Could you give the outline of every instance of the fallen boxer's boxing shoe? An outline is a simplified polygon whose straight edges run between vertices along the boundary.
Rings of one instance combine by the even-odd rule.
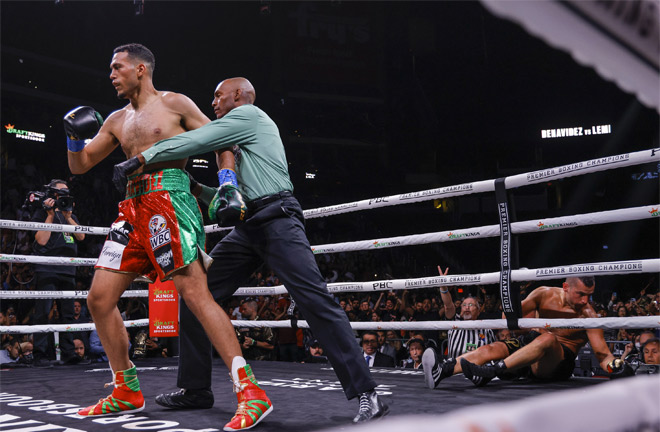
[[[239,381],[237,382],[232,379],[234,386],[234,391],[237,395],[238,403],[238,407],[235,415],[224,427],[224,431],[233,431],[246,430],[255,426],[267,416],[273,410],[273,406],[266,394],[259,386],[248,364],[238,370]]]
[[[486,365],[477,365],[461,358],[461,368],[465,377],[472,381],[475,386],[480,387],[484,386],[497,376],[497,366],[488,364]]]
[[[423,370],[427,387],[432,389],[437,387],[442,380],[453,375],[454,369],[457,361],[453,358],[449,358],[440,363],[437,354],[433,348],[427,348],[424,352],[422,359]]]
[[[121,414],[129,412],[138,412],[143,410],[145,406],[144,398],[141,392],[138,379],[135,364],[129,369],[114,373],[114,383],[109,383],[105,384],[106,387],[114,384],[114,388],[112,394],[103,399],[100,399],[97,404],[87,407],[78,411],[78,415],[88,417],[94,417]]]

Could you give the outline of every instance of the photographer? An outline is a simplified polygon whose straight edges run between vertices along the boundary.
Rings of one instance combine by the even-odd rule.
[[[58,179],[53,179],[45,188],[44,193],[30,193],[30,200],[33,204],[33,209],[32,221],[52,224],[71,225],[78,226],[78,219],[72,212],[74,204],[66,182]],[[85,235],[81,233],[74,233],[43,231],[36,231],[33,247],[35,255],[59,257],[77,257],[77,241],[84,241]],[[62,290],[76,290],[75,275],[77,269],[73,266],[66,266],[35,264],[36,284],[36,289],[41,291]],[[44,333],[34,333],[34,352],[35,366],[50,366],[48,359],[52,350],[52,343],[50,334]],[[48,324],[48,316],[53,304],[53,299],[36,300],[34,319],[34,325]],[[60,342],[64,362],[75,356],[74,345],[70,333],[60,333]],[[60,323],[72,323],[74,312],[73,299],[60,299]],[[41,206],[36,205],[41,201]]]

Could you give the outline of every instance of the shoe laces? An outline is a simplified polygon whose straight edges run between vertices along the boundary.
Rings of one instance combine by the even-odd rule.
[[[236,416],[242,415],[243,416],[248,416],[247,405],[245,401],[241,401],[243,402],[238,403],[237,409],[235,415]]]
[[[129,383],[134,381],[137,380],[137,375],[124,375],[123,378],[123,382],[117,382],[116,373],[113,372],[113,381],[104,384],[104,388],[111,387],[109,386],[114,386],[115,388],[119,388],[123,386],[128,386]]]
[[[370,405],[369,395],[368,393],[364,393],[360,395],[359,410],[360,413],[369,411],[370,407],[371,403]]]
[[[99,400],[96,405],[103,404],[101,403],[107,402],[105,401],[111,402],[112,395],[109,395],[104,398],[100,399]],[[106,383],[104,387],[104,388],[109,386],[110,385],[114,384],[112,383]]]
[[[248,385],[247,383],[242,383],[239,381],[235,381],[231,373],[229,374],[230,378],[231,383],[232,381],[233,389],[234,393],[239,393],[243,391]]]

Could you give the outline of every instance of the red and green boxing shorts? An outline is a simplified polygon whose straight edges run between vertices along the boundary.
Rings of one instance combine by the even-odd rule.
[[[205,236],[202,215],[196,200],[190,192],[190,183],[188,175],[180,169],[166,169],[150,173],[140,174],[130,178],[127,187],[126,199],[119,203],[119,216],[112,225],[103,247],[95,268],[122,273],[135,273],[143,275],[152,281],[158,276],[162,281],[171,279],[173,272],[190,264],[196,260],[199,252],[204,253],[205,247]]]

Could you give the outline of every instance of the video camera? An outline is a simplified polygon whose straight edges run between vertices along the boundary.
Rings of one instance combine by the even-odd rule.
[[[56,208],[62,211],[72,211],[74,204],[74,197],[70,195],[69,189],[59,189],[45,184],[42,191],[29,191],[22,208],[33,212],[40,206],[47,211]],[[49,198],[55,199],[55,203],[53,207],[49,207],[44,204],[44,201]]]

